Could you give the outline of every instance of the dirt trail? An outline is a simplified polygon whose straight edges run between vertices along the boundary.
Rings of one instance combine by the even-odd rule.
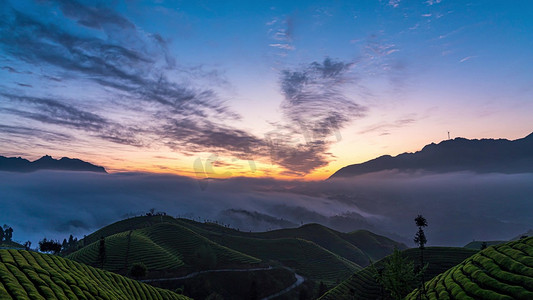
[[[154,282],[167,281],[187,279],[194,277],[198,275],[207,273],[224,272],[242,272],[261,271],[270,270],[274,267],[270,266],[268,267],[259,268],[239,269],[223,269],[207,270],[195,272],[189,274],[181,277],[163,278],[152,279],[138,280],[141,282],[147,283]],[[305,281],[305,277],[295,273],[293,270],[287,269],[294,273],[296,280],[293,284],[286,288],[280,291],[263,298],[261,300],[269,300],[280,296],[288,292],[301,285]]]

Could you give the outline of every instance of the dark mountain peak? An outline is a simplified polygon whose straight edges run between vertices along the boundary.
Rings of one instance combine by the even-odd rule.
[[[527,136],[521,139],[522,140],[526,140],[532,142],[533,142],[533,132],[531,133]]]
[[[40,158],[34,161],[34,162],[38,162],[43,161],[41,162],[48,161],[56,161],[52,158],[53,157],[49,155],[45,155]]]
[[[359,164],[350,165],[335,172],[330,178],[347,177],[388,170],[397,170],[401,172],[420,170],[439,173],[465,171],[484,173],[494,172],[499,173],[526,173],[533,172],[533,133],[523,138],[512,141],[505,139],[468,139],[460,137],[426,145],[419,151],[412,153],[404,153],[394,157],[387,155]]]
[[[49,155],[46,155],[32,162],[28,160],[18,157],[8,157],[0,156],[0,171],[25,172],[30,172],[40,170],[52,170],[75,171],[86,171],[103,173],[107,173],[105,168],[77,159],[73,159],[65,157],[58,160],[55,159]]]

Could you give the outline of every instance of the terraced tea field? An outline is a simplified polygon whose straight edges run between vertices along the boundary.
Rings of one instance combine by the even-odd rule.
[[[375,280],[373,272],[371,268],[368,267],[356,273],[321,297],[320,299],[378,299],[383,296],[383,292]],[[428,247],[424,252],[424,260],[429,263],[425,277],[429,279],[453,267],[467,258],[477,253],[477,251],[463,248],[439,247]],[[409,249],[402,252],[405,256],[414,261],[417,261],[419,256],[419,249]],[[382,264],[383,260],[376,262],[376,267]]]
[[[486,243],[487,246],[491,246],[505,243],[508,241],[474,241],[465,245],[464,248],[479,250],[481,249],[483,243]]]
[[[111,300],[120,299],[148,299],[152,300],[179,299],[190,299],[181,295],[132,280],[113,273],[93,268],[61,257],[22,250],[0,250],[0,299],[61,299],[65,300],[82,299],[107,299]]]
[[[197,255],[197,250],[201,247],[207,247],[215,256],[216,266],[233,265],[244,265],[260,263],[258,259],[217,244],[178,224],[166,223],[159,223],[146,228],[113,234],[105,238],[106,252],[106,258],[104,269],[125,274],[134,263],[140,262],[144,263],[149,271],[164,271],[169,274],[185,268],[195,270],[197,266],[194,266]],[[99,265],[98,258],[99,240],[67,256],[70,259],[93,266]]]
[[[361,269],[361,267],[354,263],[309,241],[295,238],[269,239],[259,239],[228,236],[224,236],[224,243],[232,248],[265,260],[272,260],[280,262],[284,265],[294,269],[297,273],[314,280],[323,281],[329,284],[333,284],[339,279],[348,277],[352,273]]]
[[[405,245],[392,240],[386,237],[375,234],[365,230],[360,230],[349,233],[342,233],[318,224],[308,224],[297,228],[283,229],[264,232],[242,232],[227,228],[211,223],[199,223],[194,221],[182,219],[176,220],[198,233],[220,243],[223,243],[223,239],[228,236],[234,236],[259,239],[269,239],[296,238],[310,241],[325,249],[330,251],[361,266],[366,266],[369,262],[369,257],[373,260],[378,260],[392,253],[394,247],[401,249],[407,249]]]
[[[380,259],[393,252],[394,247],[401,249],[407,248],[406,246],[382,236],[376,235],[370,232],[362,230],[349,233],[342,233],[318,224],[308,224],[298,228],[290,229],[282,229],[256,234],[257,237],[266,238],[298,238],[308,240],[361,266],[366,266],[369,262],[369,257],[372,259]]]
[[[135,217],[122,220],[109,225],[104,227],[85,237],[84,240],[80,240],[79,242],[81,246],[85,246],[97,241],[99,241],[100,237],[107,237],[117,233],[125,232],[133,230],[145,228],[153,225],[158,223],[167,222],[175,222],[175,218],[168,216],[143,216],[141,217]]]
[[[403,248],[402,244],[367,231],[358,231],[350,233],[342,233],[317,224],[309,224],[298,228],[278,230],[263,233],[255,232],[243,232],[212,223],[202,223],[185,219],[176,219],[169,216],[141,216],[120,221],[102,228],[84,239],[93,242],[66,257],[74,260],[98,267],[99,236],[105,236],[107,257],[104,268],[125,275],[134,262],[143,262],[148,268],[150,276],[164,276],[172,274],[179,276],[203,269],[214,269],[228,267],[246,268],[260,263],[266,264],[279,264],[292,268],[298,273],[310,279],[320,281],[333,285],[347,278],[355,272],[362,269],[361,265],[368,265],[369,258],[378,259],[390,254],[395,246]]]
[[[429,299],[533,299],[533,237],[489,247],[426,283],[427,296]],[[415,290],[405,298],[407,299],[418,299],[419,290]]]
[[[13,241],[3,241],[1,242],[0,243],[0,249],[15,249],[22,250],[26,248],[22,245]]]

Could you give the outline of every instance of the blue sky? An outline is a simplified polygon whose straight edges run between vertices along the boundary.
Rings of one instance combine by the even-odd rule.
[[[112,171],[170,172],[194,177],[194,161],[216,156],[220,174],[301,178],[324,178],[342,166],[367,160],[380,155],[414,151],[431,142],[438,142],[450,135],[471,138],[520,138],[532,132],[533,93],[532,54],[533,4],[529,1],[416,1],[393,0],[389,1],[10,1],[2,1],[0,12],[0,139],[3,155],[35,158],[45,155],[76,157],[100,164]]]

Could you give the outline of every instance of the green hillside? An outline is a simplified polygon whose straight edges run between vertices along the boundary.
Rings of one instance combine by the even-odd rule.
[[[120,299],[189,299],[178,294],[135,281],[113,273],[100,270],[61,257],[22,250],[0,250],[0,299],[63,299],[67,300],[80,299],[107,299],[111,300]]]
[[[259,233],[255,232],[243,232],[212,223],[202,223],[185,219],[176,219],[169,216],[142,216],[119,221],[103,228],[84,238],[80,243],[81,249],[67,256],[71,259],[94,266],[98,266],[99,237],[105,237],[107,258],[103,268],[125,275],[133,263],[142,262],[149,268],[149,277],[159,277],[171,274],[180,275],[203,269],[214,269],[228,267],[246,268],[252,264],[279,264],[292,268],[295,272],[313,280],[323,281],[331,285],[345,279],[369,263],[370,259],[379,259],[391,253],[395,246],[404,249],[404,245],[367,231],[358,231],[350,233],[342,233],[317,224],[311,224],[296,228]]]
[[[83,246],[88,245],[99,240],[101,236],[102,237],[106,237],[118,233],[149,227],[155,224],[165,222],[175,222],[175,218],[168,216],[143,216],[139,217],[135,217],[122,220],[116,222],[106,226],[85,237],[79,243]]]
[[[370,259],[374,260],[382,258],[391,253],[395,246],[404,250],[406,246],[382,236],[376,235],[370,232],[362,230],[350,233],[342,233],[318,224],[308,224],[297,228],[276,230],[263,233],[257,234],[258,237],[267,238],[299,238],[311,241],[330,251],[359,265],[364,266],[368,265]]]
[[[371,268],[368,267],[356,273],[321,297],[320,299],[377,299],[382,298],[382,292],[380,287],[374,279],[374,274]],[[424,250],[424,258],[425,262],[429,263],[428,268],[426,272],[425,277],[429,279],[451,268],[477,252],[477,251],[463,248],[441,247],[429,247]],[[419,249],[409,249],[402,252],[406,257],[416,262],[419,257]],[[382,264],[383,260],[376,262],[377,269]]]
[[[384,236],[378,235],[366,230],[360,230],[347,233],[340,233],[340,237],[341,237],[360,249],[369,257],[374,261],[381,259],[389,255],[393,252],[394,248],[401,250],[407,249],[407,246],[402,243],[397,242],[390,239]],[[366,266],[370,261],[367,260],[362,265]]]
[[[505,243],[508,241],[474,241],[465,245],[464,248],[479,250],[481,249],[483,243],[486,243],[487,246],[491,246]]]
[[[354,272],[363,268],[359,265],[339,254],[347,254],[347,249],[358,250],[348,242],[344,242],[334,234],[329,233],[328,228],[318,225],[309,225],[294,229],[289,229],[260,233],[241,232],[210,223],[201,223],[180,219],[178,220],[196,232],[220,244],[266,261],[275,261],[293,269],[298,273],[312,280],[321,281],[331,285],[350,276]],[[336,241],[334,245],[328,247],[331,251],[310,240],[320,241],[321,237],[326,237]],[[308,239],[298,238],[294,236],[304,236],[303,232]],[[366,254],[359,252],[364,257],[368,263]],[[311,229],[317,229],[315,236]]]
[[[533,299],[533,238],[525,238],[525,239],[489,247],[447,271],[441,274],[426,283],[427,297],[431,299]],[[419,290],[415,290],[405,298],[407,299],[417,299]]]
[[[22,245],[16,242],[12,241],[1,241],[0,244],[0,249],[15,249],[22,250],[26,248]]]
[[[203,267],[218,268],[226,266],[257,264],[260,260],[220,245],[207,239],[200,235],[178,224],[164,223],[155,224],[141,229],[127,231],[113,234],[105,238],[106,252],[106,260],[104,264],[105,269],[123,274],[127,273],[133,263],[142,262],[147,266],[148,271],[152,273],[155,271],[174,274],[197,270]],[[67,256],[70,259],[94,266],[99,265],[98,256],[99,240]],[[208,256],[210,265],[202,265],[202,255]],[[113,232],[114,226],[106,229],[109,233]]]
[[[323,281],[331,284],[337,281],[346,278],[356,271],[362,269],[358,265],[332,252],[327,250],[312,242],[306,240],[294,238],[270,239],[261,239],[230,236],[224,236],[222,242],[226,245],[241,252],[252,255],[266,261],[270,260],[279,262],[285,266],[292,268],[299,274],[311,279],[319,281]]]
[[[307,224],[297,228],[282,229],[265,232],[242,232],[227,228],[211,223],[199,223],[194,221],[183,219],[178,219],[177,221],[197,232],[209,238],[214,239],[230,235],[235,236],[263,239],[298,238],[310,241],[336,254],[361,266],[366,266],[369,262],[369,258],[373,260],[378,260],[392,253],[394,248],[403,249],[408,248],[403,244],[392,240],[386,237],[375,234],[365,230],[361,230],[348,233],[339,232],[318,224]]]

